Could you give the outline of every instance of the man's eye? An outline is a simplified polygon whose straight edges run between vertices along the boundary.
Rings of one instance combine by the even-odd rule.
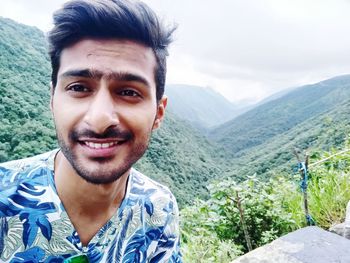
[[[83,85],[79,84],[73,84],[69,86],[68,86],[67,90],[69,91],[76,92],[89,92],[90,90],[89,88]]]
[[[140,97],[140,94],[133,90],[124,90],[120,92],[120,95],[124,96],[133,97]]]

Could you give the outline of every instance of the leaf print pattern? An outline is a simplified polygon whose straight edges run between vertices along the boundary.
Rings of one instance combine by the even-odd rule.
[[[7,230],[7,234],[4,238],[4,248],[1,254],[3,260],[8,260],[12,254],[13,255],[22,245],[22,240],[23,226],[18,217],[14,217],[7,220],[8,229]]]
[[[31,262],[35,263],[62,262],[66,259],[79,255],[85,255],[92,262],[131,262],[181,262],[179,247],[178,210],[175,198],[168,189],[133,169],[131,169],[125,196],[116,214],[99,230],[86,247],[81,244],[79,236],[71,222],[57,193],[53,178],[53,165],[57,150],[30,158],[0,164],[0,262]]]
[[[0,255],[1,255],[3,251],[5,246],[4,239],[7,234],[8,230],[8,224],[5,218],[0,218]]]
[[[14,255],[14,259],[10,261],[12,262],[10,263],[28,262],[37,263],[42,262],[45,256],[45,253],[41,248],[37,247],[33,247],[23,252],[19,252]]]

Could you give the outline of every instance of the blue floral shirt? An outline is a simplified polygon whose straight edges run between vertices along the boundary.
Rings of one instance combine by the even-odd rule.
[[[176,200],[168,189],[133,169],[130,173],[125,198],[115,215],[99,230],[86,247],[81,242],[58,196],[53,179],[54,158],[57,152],[57,150],[34,157],[0,164],[0,262],[109,262],[181,262],[179,248],[178,210]]]

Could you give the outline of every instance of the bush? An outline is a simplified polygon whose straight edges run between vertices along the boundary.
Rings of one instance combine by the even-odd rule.
[[[254,176],[241,183],[237,183],[232,180],[227,180],[211,184],[208,188],[211,198],[206,201],[196,200],[192,206],[187,207],[181,211],[183,246],[182,246],[185,262],[229,262],[242,253],[249,250],[248,242],[253,249],[270,242],[279,237],[306,225],[303,203],[303,195],[298,184],[301,175],[296,174],[292,177],[281,174],[266,182],[259,180]],[[350,198],[350,156],[346,150],[341,152],[318,153],[312,154],[311,164],[309,168],[309,177],[307,193],[310,213],[318,226],[327,230],[332,224],[344,221],[346,205]],[[311,165],[318,160],[323,160],[328,159],[316,166]]]

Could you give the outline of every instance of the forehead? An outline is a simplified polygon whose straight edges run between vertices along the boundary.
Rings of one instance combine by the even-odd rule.
[[[152,77],[154,82],[154,74],[156,66],[156,60],[154,52],[151,48],[135,42],[127,40],[98,40],[84,39],[64,49],[61,54],[60,63],[60,68],[58,74],[62,73],[68,70],[73,70],[79,68],[90,68],[108,72],[114,71],[129,72],[136,74],[140,74],[144,77],[148,76],[148,78]]]

